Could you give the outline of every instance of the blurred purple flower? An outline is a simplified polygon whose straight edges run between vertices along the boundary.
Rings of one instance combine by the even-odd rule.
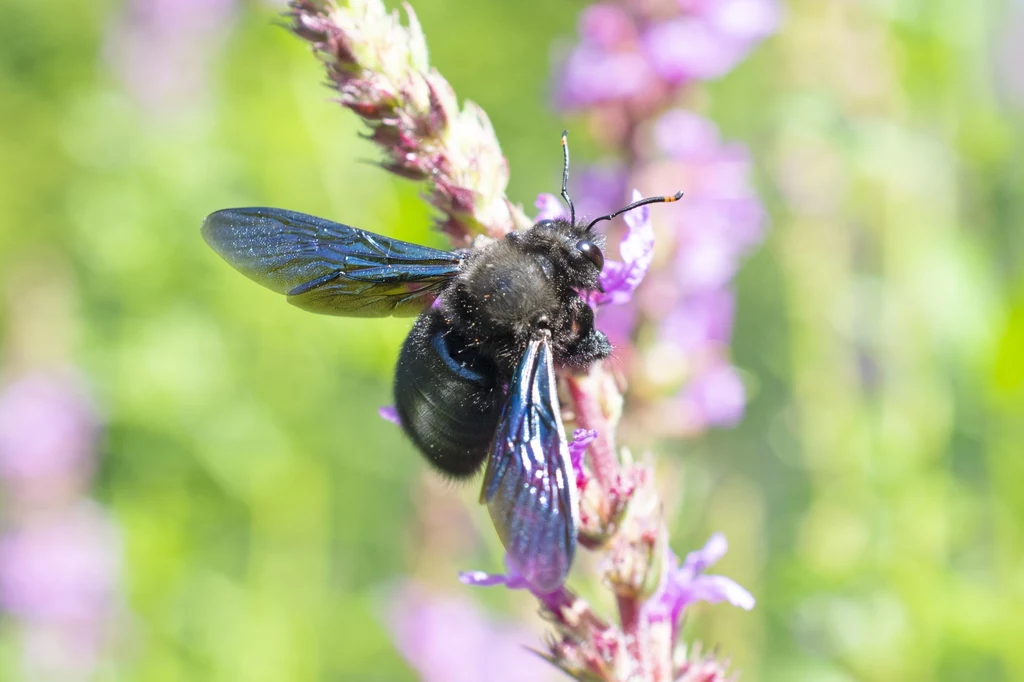
[[[681,412],[688,415],[698,428],[704,428],[708,426],[731,427],[736,425],[743,416],[746,400],[745,389],[734,367],[724,362],[717,362],[706,368],[690,380],[680,398],[683,404]]]
[[[72,378],[55,373],[47,374],[40,373],[26,376],[8,385],[0,395],[0,478],[9,480],[36,479],[63,475],[70,471],[90,466],[99,431],[99,422],[96,410],[80,385]]]
[[[596,325],[608,338],[611,343],[616,349],[616,357],[621,357],[621,351],[626,350],[631,340],[632,333],[636,326],[638,317],[636,306],[602,306],[596,313]]]
[[[108,60],[123,81],[126,88],[141,105],[153,109],[179,109],[204,91],[211,71],[209,67],[211,55],[224,40],[236,9],[236,0],[128,0],[122,15],[116,18],[111,28],[107,50]]]
[[[652,270],[636,300],[642,323],[652,326],[652,345],[636,351],[653,353],[654,359],[632,365],[644,373],[652,403],[650,424],[659,424],[667,435],[690,435],[712,426],[733,427],[744,414],[745,390],[734,368],[726,363],[736,300],[729,287],[745,254],[763,238],[765,215],[750,178],[751,164],[748,152],[739,145],[722,143],[715,124],[686,110],[672,109],[659,116],[652,127],[654,142],[669,159],[649,167],[648,173],[673,177],[687,190],[686,200],[666,218],[670,229],[665,233],[674,255],[665,265]]]
[[[657,84],[657,77],[644,55],[634,50],[611,50],[585,40],[569,51],[562,65],[555,90],[555,105],[562,109],[577,109],[613,100],[626,100],[637,96]]]
[[[581,38],[588,43],[607,49],[612,49],[630,44],[635,40],[637,33],[632,17],[622,6],[609,2],[593,4],[581,12],[578,28]]]
[[[494,682],[524,682],[528,680],[553,680],[552,669],[538,656],[525,647],[537,638],[533,633],[510,624],[496,622],[485,614],[469,599],[433,595],[417,584],[409,583],[399,589],[391,601],[388,621],[397,649],[424,682],[478,682],[485,679]]]
[[[572,196],[579,215],[596,216],[607,215],[620,208],[625,203],[621,200],[625,196],[628,176],[627,170],[622,164],[608,163],[583,167],[573,173],[571,178]]]
[[[672,549],[666,549],[668,567],[658,591],[645,606],[645,615],[649,622],[667,621],[677,628],[682,611],[689,605],[699,601],[714,603],[725,601],[749,611],[755,604],[754,597],[745,589],[730,578],[716,575],[706,575],[704,571],[719,560],[727,552],[728,544],[724,534],[714,533],[702,549],[689,553],[681,567]]]
[[[728,289],[719,289],[714,291],[698,293],[681,299],[667,312],[661,312],[656,316],[662,318],[657,330],[657,339],[662,342],[671,344],[679,349],[682,354],[692,357],[706,348],[727,346],[731,338],[735,301],[735,295]]]
[[[653,130],[655,143],[668,157],[682,160],[702,159],[713,155],[720,143],[717,126],[709,120],[683,109],[675,108],[664,113],[654,121]]]
[[[749,153],[742,145],[721,143],[716,125],[706,119],[681,109],[672,109],[660,116],[654,124],[654,141],[668,157],[678,163],[679,171],[685,175],[687,199],[673,215],[678,218],[677,224],[681,240],[698,248],[714,248],[700,242],[718,241],[726,254],[737,254],[758,243],[763,235],[764,212],[751,181],[751,164]],[[732,270],[718,266],[714,268],[704,267],[705,271]],[[690,266],[698,272],[703,268]]]
[[[745,52],[742,45],[719,34],[708,22],[690,17],[682,17],[677,19],[654,25],[645,33],[643,39],[645,51],[653,69],[659,77],[671,85],[680,85],[692,80],[708,80],[720,77],[729,71],[741,58]]]
[[[680,243],[675,262],[676,275],[680,288],[684,291],[704,292],[717,290],[727,285],[732,279],[738,268],[739,246],[710,229],[702,233],[693,233],[681,235]]]
[[[690,9],[680,17],[653,25],[644,33],[643,44],[655,71],[668,83],[675,85],[691,80],[708,80],[718,78],[732,69],[746,56],[756,43],[776,30],[780,17],[780,8],[775,0],[707,0],[700,2],[682,3]]]
[[[558,106],[566,109],[583,108],[617,100],[627,100],[658,91],[660,85],[675,88],[693,81],[719,78],[736,66],[758,42],[777,30],[782,11],[777,0],[679,0],[675,15],[670,15],[646,16],[650,9],[641,3],[627,4],[598,3],[583,11],[578,29],[580,42],[568,52],[559,70],[555,99]]]
[[[56,515],[35,520],[5,535],[0,541],[0,608],[24,621],[89,627],[110,619],[117,602],[120,544],[117,532],[100,507],[89,501],[82,501],[76,506]]]

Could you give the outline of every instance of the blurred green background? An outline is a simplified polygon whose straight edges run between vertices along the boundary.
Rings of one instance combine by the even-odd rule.
[[[378,170],[355,118],[334,104],[307,46],[273,24],[278,7],[252,0],[185,26],[173,49],[149,42],[126,64],[122,6],[111,0],[0,0],[0,331],[6,372],[51,362],[73,362],[87,374],[108,424],[95,491],[123,532],[126,616],[102,680],[414,680],[395,652],[381,616],[386,587],[413,573],[451,590],[459,568],[497,568],[499,552],[471,491],[433,482],[397,429],[377,417],[408,320],[346,320],[305,314],[227,268],[202,242],[198,229],[205,214],[230,205],[274,205],[322,215],[397,237],[442,246],[415,186]],[[750,614],[723,606],[694,611],[686,632],[731,654],[744,680],[1024,680],[1024,117],[1024,4],[957,0],[791,1],[782,31],[694,103],[720,124],[726,137],[750,145],[772,222],[767,242],[741,271],[734,354],[751,394],[748,414],[738,428],[662,448],[677,551],[699,547],[712,529],[726,532],[732,548],[717,570],[751,589],[760,603]],[[572,37],[581,2],[417,0],[435,67],[490,115],[512,168],[510,197],[525,204],[558,186],[562,119],[547,106],[551,46]],[[479,594],[498,611],[530,611],[525,595]],[[0,664],[12,669],[16,645],[0,640]],[[577,159],[596,158],[582,133],[573,142]]]

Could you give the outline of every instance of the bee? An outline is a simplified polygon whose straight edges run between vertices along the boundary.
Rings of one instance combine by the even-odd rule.
[[[594,326],[594,312],[584,297],[601,289],[605,237],[593,231],[595,225],[645,204],[677,201],[683,194],[643,199],[588,223],[578,222],[568,190],[569,153],[564,132],[562,195],[569,209],[570,219],[544,220],[473,249],[445,251],[408,243],[305,214],[277,208],[239,208],[216,211],[204,220],[203,239],[229,264],[254,281],[287,297],[288,302],[310,312],[355,317],[418,316],[402,347],[394,373],[394,399],[402,430],[433,467],[456,480],[471,477],[487,462],[480,497],[511,560],[534,591],[552,592],[564,583],[577,549],[578,494],[560,414],[555,368],[584,371],[613,351],[607,337]]]

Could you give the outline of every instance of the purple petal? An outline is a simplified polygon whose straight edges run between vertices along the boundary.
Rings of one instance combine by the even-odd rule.
[[[724,556],[728,549],[728,542],[724,535],[719,532],[715,532],[709,539],[703,548],[689,553],[686,558],[682,570],[689,571],[694,574],[703,572],[707,568],[715,564]]]
[[[458,578],[461,583],[470,586],[487,587],[500,585],[504,585],[512,589],[520,589],[526,587],[524,580],[522,586],[512,578],[504,574],[493,574],[482,571],[463,571],[458,573]]]
[[[723,576],[713,575],[701,575],[690,582],[684,590],[683,600],[688,604],[700,601],[711,603],[718,603],[724,601],[746,610],[751,610],[755,605],[755,599],[747,590],[731,579]]]
[[[595,440],[598,434],[597,430],[593,429],[576,429],[573,435],[573,439],[568,446],[571,459],[574,467],[578,467],[589,444]]]
[[[472,586],[487,587],[501,585],[513,590],[529,590],[539,601],[555,612],[564,600],[566,593],[563,586],[552,592],[540,592],[533,589],[506,553],[505,560],[506,574],[493,574],[482,571],[465,571],[459,573],[459,580],[464,584]]]
[[[467,571],[459,573],[459,580],[464,584],[474,586],[490,586],[503,585],[511,589],[529,589],[529,585],[519,569],[515,565],[507,554],[504,559],[506,574],[492,574],[481,571]]]
[[[698,601],[717,603],[723,601],[748,610],[753,608],[755,601],[752,595],[735,581],[722,576],[702,574],[704,570],[719,560],[727,550],[727,541],[722,533],[714,533],[702,549],[689,553],[682,567],[678,566],[678,560],[671,549],[667,549],[665,558],[666,572],[661,586],[645,608],[645,616],[650,621],[669,620],[674,626],[678,626],[679,616],[686,607]]]
[[[595,295],[594,300],[597,304],[624,303],[630,301],[635,290],[643,280],[654,258],[654,233],[650,218],[649,207],[644,206],[627,213],[624,217],[628,230],[620,245],[620,252],[623,262],[607,260],[601,275],[601,282],[604,292]],[[634,190],[633,201],[641,199],[643,195]]]
[[[595,440],[598,434],[597,430],[591,429],[576,429],[573,435],[573,439],[568,446],[571,462],[576,475],[576,483],[578,488],[581,488],[586,481],[582,466],[583,457],[589,444]]]
[[[401,422],[397,410],[394,406],[389,405],[380,407],[378,411],[380,417],[389,422],[401,426]]]

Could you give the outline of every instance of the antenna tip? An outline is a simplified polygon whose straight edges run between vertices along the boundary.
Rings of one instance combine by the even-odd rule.
[[[563,144],[565,144],[567,140],[568,131],[567,129],[563,131],[561,135],[561,140]]]
[[[683,191],[678,191],[676,194],[665,198],[665,202],[668,203],[674,202],[680,200],[684,195]]]

